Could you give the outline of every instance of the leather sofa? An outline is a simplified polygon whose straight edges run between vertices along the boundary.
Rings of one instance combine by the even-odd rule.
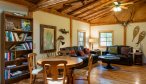
[[[68,47],[60,48],[60,51],[66,51],[67,55],[75,57],[79,57],[79,58],[83,59],[83,64],[77,67],[78,68],[82,68],[88,66],[88,55],[90,55],[85,53],[85,48],[82,46],[74,46],[72,47]],[[93,63],[96,63],[98,59],[98,57],[100,54],[93,51],[90,51],[90,53],[93,57]],[[79,51],[82,51],[86,54],[82,55],[80,54]],[[75,52],[75,54],[71,54],[70,51],[71,51],[74,50]]]
[[[111,62],[113,63],[125,65],[133,65],[133,48],[129,46],[116,45],[114,46],[110,46],[106,47],[106,51],[102,52],[102,55],[107,55],[108,57],[109,54],[113,54],[113,55],[121,57],[120,58],[120,60],[118,61]]]

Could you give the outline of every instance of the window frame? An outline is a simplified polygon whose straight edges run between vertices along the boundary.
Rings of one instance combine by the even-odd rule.
[[[84,46],[86,46],[86,31],[84,30],[78,30],[77,33],[77,44],[79,47],[79,40],[78,33],[80,32],[84,33]]]
[[[98,44],[99,42],[99,47],[102,48],[108,47],[106,46],[101,46],[100,41],[101,43],[101,39],[100,36],[101,38],[101,33],[112,33],[112,45],[114,45],[114,31],[112,30],[107,30],[103,31],[99,31],[99,40]],[[107,41],[106,40],[106,42],[107,42]]]

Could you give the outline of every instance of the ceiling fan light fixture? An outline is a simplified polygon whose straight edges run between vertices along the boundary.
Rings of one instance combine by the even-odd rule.
[[[115,7],[114,6],[113,11],[118,12],[120,12],[122,10],[121,7],[117,6],[119,7]]]

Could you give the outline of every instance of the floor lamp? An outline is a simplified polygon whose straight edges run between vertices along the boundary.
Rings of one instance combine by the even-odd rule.
[[[97,42],[96,41],[96,39],[94,38],[89,38],[89,43],[91,43],[91,48],[93,51],[93,43]]]

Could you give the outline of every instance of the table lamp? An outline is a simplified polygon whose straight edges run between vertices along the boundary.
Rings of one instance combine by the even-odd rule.
[[[93,51],[93,43],[96,43],[97,41],[97,39],[95,38],[89,38],[89,43],[91,43],[92,49]]]

